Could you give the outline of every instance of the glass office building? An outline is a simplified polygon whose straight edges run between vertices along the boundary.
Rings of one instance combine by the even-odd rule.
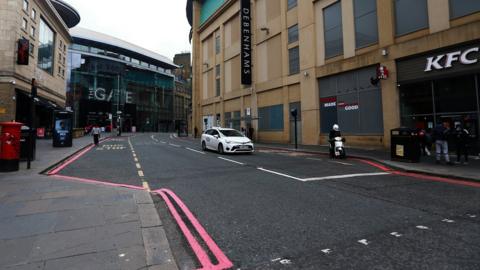
[[[76,28],[71,31],[73,42],[69,51],[69,68],[67,94],[67,106],[70,106],[74,114],[74,127],[85,127],[95,124],[102,126],[116,128],[119,123],[123,131],[131,131],[134,126],[137,131],[170,131],[174,129],[173,114],[173,91],[176,84],[171,70],[177,67],[172,61],[160,55],[118,39],[86,29]]]

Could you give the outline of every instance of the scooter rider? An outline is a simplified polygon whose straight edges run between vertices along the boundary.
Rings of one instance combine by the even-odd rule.
[[[332,127],[332,129],[329,134],[330,152],[330,157],[332,158],[334,157],[335,139],[337,137],[341,137],[341,133],[339,129],[339,125],[338,124],[334,124]]]

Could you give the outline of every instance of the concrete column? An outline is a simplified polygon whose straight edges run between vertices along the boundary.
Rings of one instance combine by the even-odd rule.
[[[449,0],[428,0],[428,9],[429,27],[430,33],[434,33],[442,31],[448,29],[450,26],[449,2]]]
[[[392,1],[377,0],[377,17],[378,21],[379,41],[379,47],[385,47],[393,44],[395,35],[394,12],[394,5]]]
[[[383,144],[386,148],[390,146],[390,129],[396,128],[400,126],[400,105],[398,88],[396,82],[397,74],[395,60],[390,61],[381,63],[381,65],[386,66],[389,71],[389,78],[386,80],[381,80],[383,116],[384,134],[384,139]]]
[[[344,58],[349,58],[355,56],[355,38],[354,17],[353,4],[353,0],[341,0],[342,17],[343,39]]]

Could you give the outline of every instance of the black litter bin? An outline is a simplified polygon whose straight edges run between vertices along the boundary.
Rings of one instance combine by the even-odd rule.
[[[407,128],[397,128],[391,130],[391,160],[395,161],[412,162],[419,162],[421,154],[420,144],[417,131],[415,129]]]
[[[30,136],[29,131],[30,133],[30,127],[26,126],[22,126],[21,128],[20,149],[20,160],[25,162],[28,158],[28,151]],[[35,160],[36,152],[36,136],[33,136],[33,150],[31,154],[30,159],[31,161]]]

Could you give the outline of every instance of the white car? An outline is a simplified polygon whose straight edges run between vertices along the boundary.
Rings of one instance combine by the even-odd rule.
[[[226,153],[238,153],[242,152],[247,153],[252,153],[254,150],[254,146],[251,140],[240,132],[238,130],[226,128],[219,128],[215,127],[205,131],[201,136],[201,140],[202,150],[204,151],[208,149],[214,150],[221,154]]]

